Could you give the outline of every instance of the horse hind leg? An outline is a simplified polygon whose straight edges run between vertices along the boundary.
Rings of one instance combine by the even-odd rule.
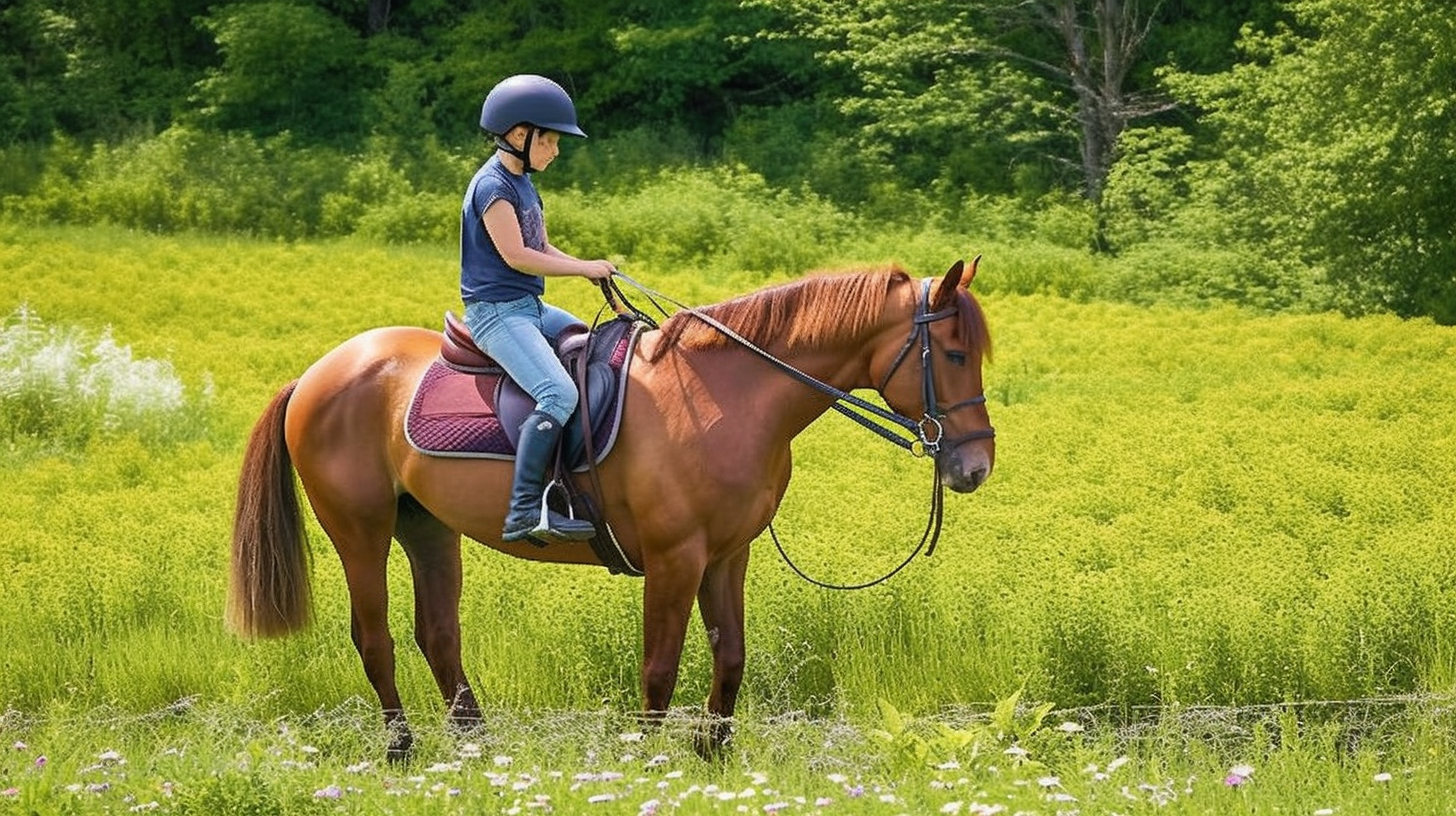
[[[338,554],[345,573],[351,608],[351,638],[361,659],[366,677],[378,695],[389,740],[386,755],[391,762],[402,762],[410,757],[414,740],[405,715],[397,687],[394,645],[388,622],[388,588],[386,566],[391,542],[390,533],[393,523],[392,503],[386,506],[392,511],[384,518],[346,512],[339,503],[314,499],[315,513]]]
[[[415,624],[415,641],[424,655],[449,711],[449,721],[459,728],[470,729],[479,725],[481,717],[476,698],[462,667],[459,608],[462,591],[462,573],[459,533],[447,527],[421,506],[412,496],[404,495],[399,501],[395,532],[410,562],[414,586]]]

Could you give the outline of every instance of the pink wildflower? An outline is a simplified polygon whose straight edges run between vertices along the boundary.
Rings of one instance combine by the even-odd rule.
[[[1237,787],[1248,781],[1254,772],[1254,768],[1246,764],[1238,764],[1229,769],[1228,775],[1225,779],[1225,785],[1232,787]]]

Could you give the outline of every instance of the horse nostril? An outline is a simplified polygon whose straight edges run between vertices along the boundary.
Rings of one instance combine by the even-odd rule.
[[[976,489],[985,482],[988,476],[988,468],[984,466],[973,468],[967,472],[961,460],[952,460],[950,470],[951,482],[960,492],[969,492]]]

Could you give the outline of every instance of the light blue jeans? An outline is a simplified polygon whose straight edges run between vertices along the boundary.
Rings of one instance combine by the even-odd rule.
[[[537,296],[527,296],[507,302],[474,302],[465,305],[465,320],[477,345],[500,364],[510,377],[537,401],[537,409],[553,417],[561,425],[565,425],[576,408],[579,396],[576,386],[560,362],[547,337],[554,338],[569,325],[582,322],[566,311],[542,302]]]

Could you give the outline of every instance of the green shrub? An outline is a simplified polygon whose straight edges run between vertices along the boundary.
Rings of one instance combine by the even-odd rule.
[[[1323,301],[1322,288],[1311,274],[1237,244],[1221,247],[1202,247],[1185,240],[1154,239],[1136,245],[1108,265],[1108,273],[1099,295],[1106,298],[1141,304],[1164,303],[1191,306],[1204,303],[1229,302],[1266,311],[1305,310],[1316,307]]]
[[[707,264],[717,268],[760,274],[793,273],[830,263],[854,235],[859,220],[809,192],[774,191],[761,177],[742,168],[682,169],[664,171],[633,192],[616,196],[572,190],[547,198],[553,241],[586,255],[614,254],[656,266],[673,267]]]
[[[458,238],[460,227],[460,200],[456,196],[427,193],[419,193],[408,196],[399,196],[364,209],[352,232],[362,237],[392,244],[426,243],[445,244]]]
[[[655,142],[641,132],[570,146],[559,167],[539,177],[554,243],[577,255],[611,258],[640,271],[705,271],[717,278],[750,281],[817,268],[898,262],[915,274],[931,274],[980,251],[988,256],[980,291],[1186,305],[1231,302],[1268,311],[1325,309],[1337,305],[1322,271],[1218,235],[1220,220],[1183,201],[1186,182],[1168,169],[1187,147],[1177,134],[1139,130],[1129,136],[1102,210],[1070,195],[965,198],[948,183],[921,190],[857,175],[853,167],[835,165],[834,176],[855,189],[853,196],[816,181],[786,189],[742,165],[693,166],[680,133]],[[412,144],[377,136],[356,152],[300,144],[287,133],[267,138],[176,126],[152,137],[86,147],[60,137],[41,152],[15,152],[16,168],[0,176],[0,210],[26,223],[110,224],[156,233],[196,231],[298,239],[355,235],[386,243],[453,247],[457,239],[459,195],[490,147],[459,153],[430,138]],[[1101,234],[1116,254],[1095,252]],[[788,125],[764,121],[769,130]]]

